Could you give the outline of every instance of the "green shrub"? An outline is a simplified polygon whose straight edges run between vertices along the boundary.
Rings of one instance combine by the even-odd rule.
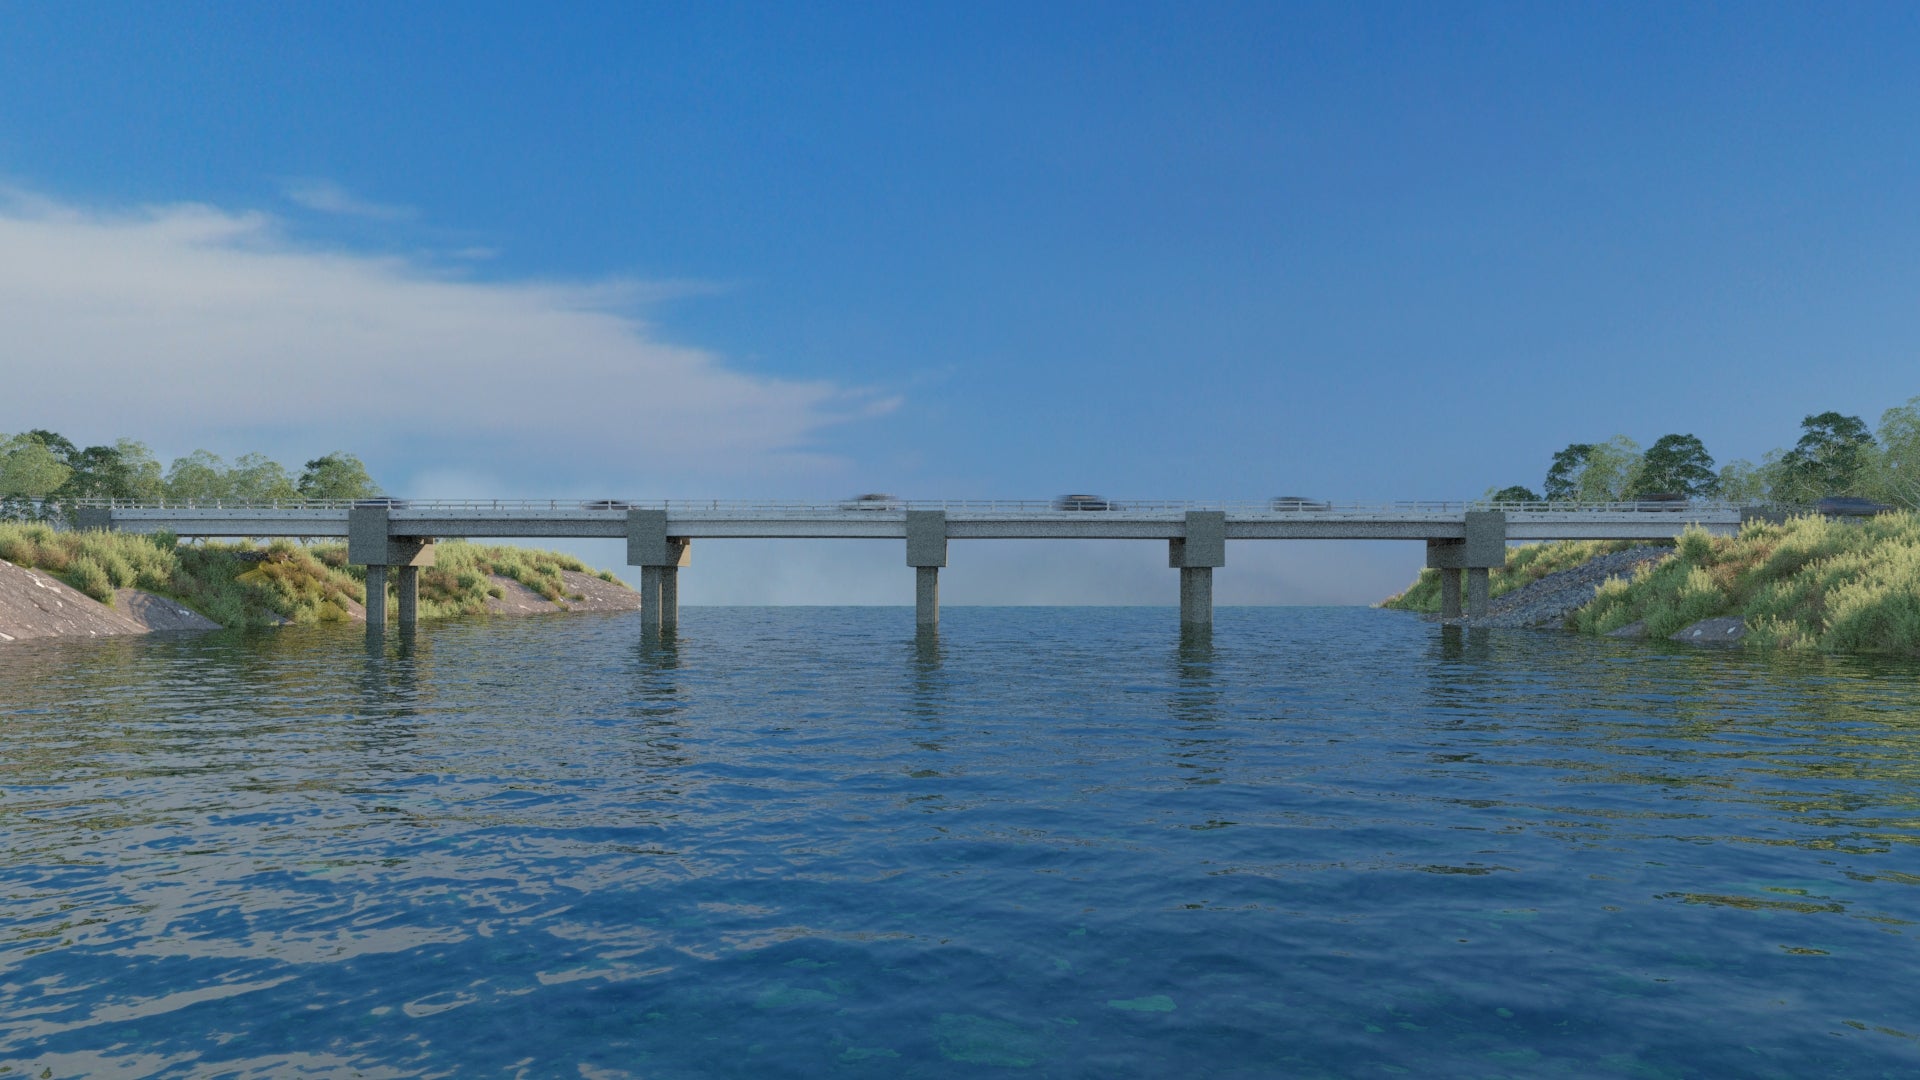
[[[71,561],[66,571],[66,578],[73,587],[96,600],[109,604],[113,598],[114,586],[107,572],[94,560],[84,556]]]
[[[1699,566],[1710,565],[1714,555],[1713,538],[1706,530],[1696,525],[1689,525],[1681,535],[1676,546],[1677,555],[1681,560]]]

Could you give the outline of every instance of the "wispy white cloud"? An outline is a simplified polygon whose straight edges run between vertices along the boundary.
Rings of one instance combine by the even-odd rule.
[[[185,204],[110,214],[16,192],[0,199],[0,360],[5,370],[0,430],[65,425],[83,438],[141,437],[166,453],[196,446],[297,455],[341,446],[405,459],[404,472],[458,466],[523,480],[537,474],[643,493],[688,493],[683,477],[778,477],[832,467],[815,449],[822,428],[893,408],[896,400],[823,380],[771,378],[737,370],[707,351],[662,341],[633,311],[634,302],[677,290],[632,283],[473,282],[417,260],[306,248],[288,239],[270,216]],[[222,445],[218,433],[245,433],[254,445]]]
[[[283,181],[282,192],[289,201],[308,209],[323,213],[383,221],[402,220],[416,216],[415,208],[394,204],[384,204],[356,197],[335,181],[317,178],[301,178]]]

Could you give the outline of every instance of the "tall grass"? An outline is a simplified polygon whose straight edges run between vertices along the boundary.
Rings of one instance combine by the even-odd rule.
[[[1715,616],[1740,616],[1749,628],[1749,646],[1828,652],[1920,654],[1920,517],[1903,512],[1864,520],[1830,520],[1817,516],[1797,516],[1778,524],[1751,522],[1734,537],[1715,537],[1693,528],[1682,538],[1674,559],[1636,575],[1633,581],[1606,586],[1574,618],[1578,629],[1599,633],[1642,620],[1649,636],[1670,634],[1699,619]]]
[[[59,531],[42,523],[0,523],[0,560],[54,574],[85,594],[111,605],[116,588],[134,587],[167,596],[227,626],[238,627],[346,620],[365,599],[365,567],[348,566],[345,544],[305,545],[278,539],[262,548],[246,542],[179,545],[172,535],[140,536],[128,533]],[[428,619],[484,612],[487,599],[503,595],[492,575],[511,578],[551,601],[574,599],[560,572],[596,573],[575,557],[553,552],[451,541],[435,545],[436,566],[420,571],[420,615]],[[600,570],[598,577],[618,583],[613,574]]]

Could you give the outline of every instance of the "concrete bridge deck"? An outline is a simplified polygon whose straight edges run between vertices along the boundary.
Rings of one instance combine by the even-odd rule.
[[[644,626],[653,631],[675,626],[678,571],[695,539],[865,539],[903,541],[918,577],[916,604],[920,626],[937,626],[937,572],[947,561],[947,541],[985,539],[1110,539],[1167,541],[1170,567],[1180,569],[1182,624],[1211,624],[1211,569],[1223,565],[1226,540],[1413,540],[1427,543],[1427,566],[1443,571],[1443,612],[1460,614],[1460,573],[1465,572],[1470,612],[1485,612],[1490,568],[1503,565],[1508,542],[1568,539],[1670,539],[1692,524],[1723,535],[1739,529],[1741,508],[1717,501],[1579,504],[1456,502],[1340,503],[1306,500],[1227,502],[1103,500],[1073,508],[1042,500],[895,500],[834,503],[702,500],[371,500],[246,504],[85,501],[76,510],[77,525],[145,533],[167,531],[183,537],[320,537],[348,539],[350,561],[368,567],[370,591],[386,589],[386,568],[397,567],[402,626],[414,622],[418,567],[431,564],[434,538],[625,538],[629,564],[642,567]],[[384,605],[369,605],[370,630],[384,622]]]

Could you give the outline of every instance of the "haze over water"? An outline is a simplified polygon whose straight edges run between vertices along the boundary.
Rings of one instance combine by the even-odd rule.
[[[1907,1076],[1919,1069],[1920,663],[1759,656],[1521,632],[1464,632],[1370,609],[1222,608],[1210,639],[1181,639],[1168,608],[948,608],[938,641],[915,641],[910,608],[690,608],[674,641],[649,646],[630,615],[445,622],[371,652],[353,627],[12,645],[0,658],[0,1076],[718,1076]]]

